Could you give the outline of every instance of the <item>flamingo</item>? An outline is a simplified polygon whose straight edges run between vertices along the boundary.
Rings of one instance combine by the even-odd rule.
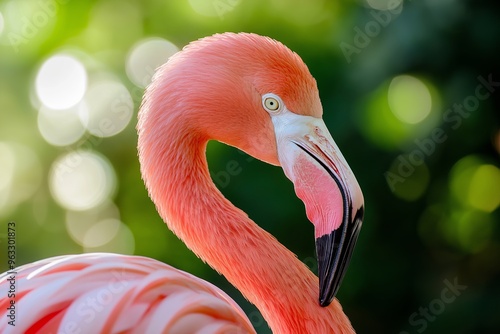
[[[224,33],[207,37],[191,43],[160,67],[146,90],[138,119],[138,149],[142,176],[151,198],[168,227],[196,254],[229,280],[252,303],[256,305],[275,334],[332,333],[354,333],[353,328],[335,296],[345,273],[362,224],[364,205],[363,196],[357,181],[322,120],[322,109],[316,82],[299,56],[282,44],[270,38],[248,33]],[[0,333],[256,333],[249,320],[238,305],[224,292],[207,282],[157,261],[145,257],[90,253],[55,257],[22,266],[0,275]],[[319,279],[289,250],[226,199],[211,180],[205,155],[207,142],[213,139],[234,146],[263,161],[282,167],[286,176],[293,182],[296,194],[304,202],[308,219],[314,224]],[[6,297],[12,289],[15,297]],[[15,320],[15,327],[8,323]]]

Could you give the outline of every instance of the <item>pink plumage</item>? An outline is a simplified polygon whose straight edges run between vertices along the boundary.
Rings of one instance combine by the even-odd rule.
[[[26,333],[163,333],[181,334],[192,333],[254,333],[251,324],[237,304],[221,290],[209,283],[196,277],[155,260],[143,257],[101,253],[61,256],[43,260],[17,268],[16,311],[16,326],[9,326],[6,320],[8,301],[6,280],[11,276],[5,273],[0,277],[0,307],[1,313],[0,332],[5,334]]]
[[[193,252],[228,279],[251,302],[256,305],[275,334],[352,333],[353,329],[339,302],[334,298],[343,278],[362,224],[364,201],[359,185],[321,118],[322,110],[316,83],[299,56],[277,41],[253,34],[225,33],[193,42],[159,68],[145,94],[138,121],[138,146],[141,172],[150,196],[166,224]],[[2,333],[42,333],[59,332],[94,333],[167,333],[180,334],[255,333],[249,321],[238,306],[222,291],[206,282],[151,259],[109,254],[85,254],[48,259],[18,268],[16,299],[18,327],[14,329],[2,321],[0,327]],[[205,155],[207,142],[212,138],[239,148],[262,161],[281,166],[305,205],[308,217],[314,225],[319,272],[319,279],[289,250],[226,199],[211,180]],[[5,321],[8,283],[5,273],[0,282],[0,313]]]

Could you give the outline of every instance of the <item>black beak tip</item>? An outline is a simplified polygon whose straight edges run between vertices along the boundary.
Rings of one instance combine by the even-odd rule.
[[[330,305],[334,299],[338,291],[340,286],[340,282],[343,276],[342,272],[340,275],[338,273],[333,275],[332,279],[328,282],[321,282],[320,285],[319,303],[321,307],[326,307]]]
[[[345,220],[341,227],[329,234],[324,235],[316,239],[316,247],[318,263],[319,289],[319,306],[325,307],[331,304],[339,289],[351,258],[353,250],[357,241],[362,223],[363,213],[363,207],[357,211],[353,221],[349,222]]]
[[[321,307],[326,307],[330,305],[333,299],[334,298],[329,298],[326,296],[321,296],[319,299],[319,303]]]
[[[319,302],[320,306],[325,307],[331,303],[338,289],[338,281],[341,276],[343,276],[337,269],[340,255],[339,246],[340,244],[336,237],[338,237],[339,233],[332,232],[331,234],[322,236],[316,240],[316,246],[318,262],[319,288]]]
[[[326,285],[324,281],[323,284],[320,284],[320,288],[319,303],[321,307],[326,307],[330,305],[335,298],[340,286],[341,281],[343,277],[343,273],[338,273],[333,275],[333,280]]]

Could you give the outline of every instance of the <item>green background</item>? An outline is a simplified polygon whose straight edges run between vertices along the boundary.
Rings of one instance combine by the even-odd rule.
[[[92,251],[126,252],[151,257],[206,279],[228,292],[245,310],[259,333],[271,333],[257,311],[226,281],[199,260],[165,227],[148,197],[140,176],[137,158],[135,123],[142,90],[129,79],[125,70],[128,56],[136,43],[148,37],[164,38],[180,48],[193,40],[219,32],[253,32],[275,38],[299,53],[317,80],[326,123],[363,189],[366,205],[364,226],[338,297],[358,333],[491,333],[500,331],[499,236],[500,172],[499,87],[477,88],[483,79],[499,82],[500,14],[498,2],[449,0],[405,1],[388,12],[386,0],[334,1],[188,0],[28,1],[0,1],[0,166],[0,247],[6,249],[7,221],[16,221],[17,263],[22,264],[51,256]],[[39,132],[37,121],[39,104],[34,97],[35,78],[46,58],[69,51],[93,73],[106,73],[126,87],[134,103],[132,120],[120,134],[102,139],[87,133],[73,144],[60,146],[50,145]],[[237,172],[224,182],[216,182],[224,194],[261,226],[270,232],[315,271],[313,228],[307,220],[303,207],[280,168],[269,166],[221,144],[211,142],[207,154],[213,177],[227,170],[227,164],[237,162]],[[79,148],[89,149],[109,159],[110,173],[107,177],[117,179],[106,208],[127,227],[110,243],[87,248],[70,236],[65,223],[71,214],[54,200],[50,188],[52,165],[60,157]],[[441,297],[449,281],[468,287],[447,304]],[[6,270],[5,256],[0,257],[0,271]],[[91,223],[100,219],[91,213],[86,215]],[[477,89],[485,98],[477,99]],[[463,103],[462,113],[455,111]]]

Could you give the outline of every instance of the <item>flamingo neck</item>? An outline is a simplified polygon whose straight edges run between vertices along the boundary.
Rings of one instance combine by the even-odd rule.
[[[318,279],[309,269],[271,235],[259,227],[241,210],[232,205],[220,192],[211,180],[205,155],[207,139],[183,127],[177,118],[171,126],[159,125],[164,128],[142,133],[142,137],[153,139],[148,142],[142,142],[141,131],[139,139],[140,155],[142,172],[151,197],[155,203],[161,216],[172,231],[197,255],[225,277],[251,302],[259,309],[274,333],[353,333],[352,327],[336,299],[329,307],[323,308],[318,305]],[[158,133],[169,133],[168,140],[156,138]]]

